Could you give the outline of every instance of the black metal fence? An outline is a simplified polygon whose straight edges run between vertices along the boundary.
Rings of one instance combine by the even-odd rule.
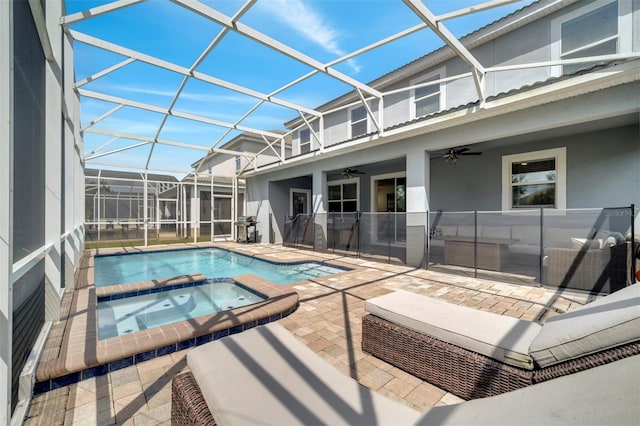
[[[635,281],[636,259],[640,251],[634,224],[636,212],[634,204],[626,207],[555,210],[540,209],[505,211],[428,212],[424,214],[356,212],[285,216],[283,242],[285,246],[325,251],[389,262],[408,263],[435,270],[456,271],[469,275],[499,280],[507,274],[512,280],[598,292],[611,292]]]

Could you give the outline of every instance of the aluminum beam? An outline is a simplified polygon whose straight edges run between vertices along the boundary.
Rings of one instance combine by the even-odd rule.
[[[97,118],[89,122],[89,124],[85,126],[80,129],[80,132],[84,132],[87,129],[91,127],[119,110],[125,106],[121,104],[120,104],[103,114]]]
[[[86,10],[69,15],[61,17],[60,22],[63,25],[67,26],[71,24],[95,17],[100,15],[118,10],[130,6],[143,2],[144,0],[120,0]]]
[[[494,0],[465,8],[457,10],[436,16],[436,22],[439,22],[478,12],[501,6],[507,5],[513,3],[521,2],[523,0]]]
[[[131,58],[127,58],[127,59],[101,71],[94,74],[80,81],[75,83],[75,88],[78,88],[92,81],[94,81],[104,76],[125,66],[135,61],[135,59]]]
[[[426,23],[428,27],[446,43],[463,61],[467,63],[472,70],[475,86],[481,103],[484,103],[485,98],[483,89],[485,72],[484,68],[468,50],[442,23],[437,21],[437,17],[419,0],[403,0],[404,3],[419,17]]]
[[[136,51],[74,30],[69,30],[74,40],[107,51],[121,55],[161,68],[186,76],[190,76],[198,80],[205,82],[256,98],[264,100],[295,111],[301,110],[313,115],[321,115],[318,111],[287,101],[279,99],[257,91],[199,72],[193,72],[192,74],[188,68]]]
[[[165,114],[187,119],[217,126],[227,128],[233,128],[262,135],[273,138],[278,138],[282,135],[274,133],[260,130],[243,126],[239,126],[226,122],[175,110],[171,111],[167,108],[157,106],[104,94],[83,89],[78,90],[79,95],[86,97],[124,105],[161,114]]]
[[[151,137],[147,137],[108,130],[96,129],[92,128],[87,130],[87,133],[97,134],[116,137],[117,138],[141,141],[150,143],[155,140],[157,143],[165,145],[210,152],[211,150],[209,147],[164,139],[159,138],[155,139]],[[246,155],[243,152],[218,148],[214,148],[213,152],[234,155]]]
[[[380,92],[336,70],[326,66],[322,63],[246,25],[239,22],[234,22],[231,18],[212,8],[204,4],[194,0],[172,0],[195,13],[214,21],[228,28],[232,29],[242,35],[283,54],[318,71],[326,74],[354,88],[358,88],[365,92],[377,97],[381,96]]]

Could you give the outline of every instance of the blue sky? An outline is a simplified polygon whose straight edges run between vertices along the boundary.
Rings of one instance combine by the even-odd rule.
[[[239,21],[319,61],[325,63],[419,23],[419,18],[400,0],[259,0]],[[149,0],[139,4],[73,24],[71,29],[189,68],[223,27],[166,0]],[[233,32],[229,32],[218,46],[204,60],[197,71],[268,94],[308,72],[311,68]],[[182,79],[181,75],[139,62],[135,62],[86,85],[82,88],[167,108]],[[366,83],[442,46],[443,42],[427,29],[340,64],[334,68],[349,76]],[[254,98],[190,78],[175,106],[175,110],[234,123],[258,101]],[[350,87],[321,73],[277,95],[282,99],[312,108],[349,91]],[[124,107],[94,127],[149,137],[155,136],[164,117],[160,114]],[[224,134],[224,128],[169,116],[159,138],[209,147]],[[124,57],[76,42],[74,46],[76,81],[81,80],[121,61]],[[444,22],[453,34],[460,37],[530,3],[524,1]],[[202,156],[204,152],[157,145],[149,164],[151,168],[188,170],[190,164]],[[284,130],[283,122],[298,116],[294,110],[270,104],[263,104],[241,125],[264,130]],[[102,162],[144,166],[149,152],[149,145],[100,158]],[[81,115],[83,126],[113,108],[115,104],[82,97]],[[436,15],[483,2],[469,0],[423,0]],[[245,3],[239,0],[203,0],[207,4],[230,17]],[[67,15],[109,2],[89,0],[67,0]],[[91,152],[113,138],[109,136],[85,133],[85,152]],[[110,143],[106,151],[132,145],[135,141],[120,139]],[[238,133],[232,132],[225,141]]]

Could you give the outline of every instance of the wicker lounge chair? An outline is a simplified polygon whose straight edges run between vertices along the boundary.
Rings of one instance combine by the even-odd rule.
[[[640,353],[640,284],[636,284],[584,306],[572,312],[554,317],[542,325],[447,303],[405,291],[399,291],[366,301],[367,314],[363,319],[363,350],[424,380],[466,399],[482,398],[507,392],[533,384],[608,363]]]
[[[193,350],[187,358],[192,371],[175,377],[172,386],[172,425],[179,425],[252,424],[388,424],[401,425],[478,424],[507,425],[528,424],[637,424],[640,419],[640,406],[636,403],[640,390],[640,355],[494,397],[471,401],[456,405],[432,408],[422,415],[402,404],[388,399],[358,384],[353,380],[341,374],[277,324],[271,324],[221,339]]]
[[[413,424],[421,414],[399,402],[390,400],[374,392],[337,370],[277,323],[271,323],[203,345],[189,352],[187,362],[191,371],[174,378],[172,385],[172,425],[213,424],[275,424],[279,425],[302,424],[348,424],[352,425],[395,424]]]

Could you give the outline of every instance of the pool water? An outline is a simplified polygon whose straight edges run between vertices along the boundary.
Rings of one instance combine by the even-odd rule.
[[[264,297],[257,295],[231,281],[225,282],[212,282],[208,280],[203,284],[185,288],[178,288],[160,292],[112,300],[98,302],[98,322],[99,340],[127,334],[142,330],[236,308],[263,301]]]
[[[230,277],[249,273],[254,274],[278,284],[286,284],[302,280],[343,272],[343,269],[314,262],[291,264],[276,264],[217,248],[192,249],[104,256],[95,256],[95,287],[101,287],[118,284],[122,284],[190,274],[200,273],[209,278],[217,278]]]

